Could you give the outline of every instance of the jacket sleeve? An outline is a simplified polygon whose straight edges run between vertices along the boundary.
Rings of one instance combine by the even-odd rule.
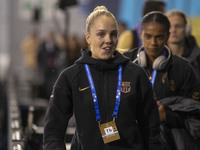
[[[200,101],[200,82],[195,73],[194,72],[193,68],[192,67],[189,63],[189,62],[184,65],[184,69],[185,69],[183,74],[184,74],[183,78],[181,80],[183,84],[182,85],[180,91],[180,95],[178,96],[182,96],[187,98],[191,98],[195,100]]]
[[[68,81],[64,76],[62,73],[61,75],[58,79],[55,85],[51,96],[50,99],[45,118],[44,133],[44,139],[43,137],[44,143],[44,150],[65,150],[66,148],[65,144],[64,139],[66,133],[66,129],[68,124],[68,122],[73,113],[72,108],[72,97],[70,85]]]
[[[166,113],[166,125],[172,128],[178,128],[185,127],[184,118],[183,113],[181,116],[180,113],[174,112],[168,107],[166,105],[165,109]]]
[[[154,100],[153,95],[152,88],[147,76],[146,73],[142,73],[144,74],[140,75],[138,85],[140,87],[138,92],[140,93],[138,98],[137,111],[137,119],[138,123],[141,133],[142,137],[144,142],[145,150],[160,150],[160,141],[159,143],[160,134],[159,130],[160,122],[159,118],[158,109],[156,102],[156,100]]]
[[[185,127],[184,119],[186,116],[184,115],[186,114],[180,111],[181,110],[173,111],[170,107],[175,105],[184,99],[184,97],[178,96],[170,96],[172,97],[167,97],[160,100],[160,101],[165,107],[166,117],[166,121],[162,122],[166,125],[171,128],[180,128]]]

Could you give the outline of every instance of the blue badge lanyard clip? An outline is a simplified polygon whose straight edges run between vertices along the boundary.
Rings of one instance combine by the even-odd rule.
[[[87,64],[83,65],[85,66],[85,69],[87,74],[88,80],[90,85],[93,98],[95,108],[96,116],[96,120],[100,123],[101,118],[100,117],[100,112],[98,102],[97,96],[94,84],[90,70],[89,66]],[[121,95],[121,91],[122,75],[122,65],[120,65],[118,69],[118,82],[116,96],[116,102],[113,114],[113,119],[114,121],[117,116],[119,108]]]
[[[154,89],[154,85],[157,73],[157,70],[153,70],[151,80],[152,88],[154,96],[156,97],[156,95]],[[157,105],[158,107],[159,109],[159,105]]]
[[[157,73],[157,70],[153,70],[151,79],[152,87],[153,89],[154,87],[154,85]]]

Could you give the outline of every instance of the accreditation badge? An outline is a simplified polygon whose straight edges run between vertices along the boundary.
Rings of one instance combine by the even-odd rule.
[[[103,140],[105,144],[111,142],[115,141],[119,139],[120,139],[120,138],[116,124],[114,121],[112,121],[102,124],[99,125],[99,126],[102,136]]]

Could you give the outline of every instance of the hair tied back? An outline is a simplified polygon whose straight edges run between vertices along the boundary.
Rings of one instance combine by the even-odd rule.
[[[98,6],[93,10],[96,11],[108,11],[106,7],[104,6]]]

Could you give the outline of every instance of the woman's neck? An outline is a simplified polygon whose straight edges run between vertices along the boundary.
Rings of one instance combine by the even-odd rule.
[[[147,56],[147,60],[149,65],[152,66],[154,61],[155,61],[156,58],[155,57]]]
[[[179,56],[182,56],[184,52],[184,42],[183,42],[179,44],[175,43],[168,43],[168,45],[170,49],[172,52],[172,54]]]

